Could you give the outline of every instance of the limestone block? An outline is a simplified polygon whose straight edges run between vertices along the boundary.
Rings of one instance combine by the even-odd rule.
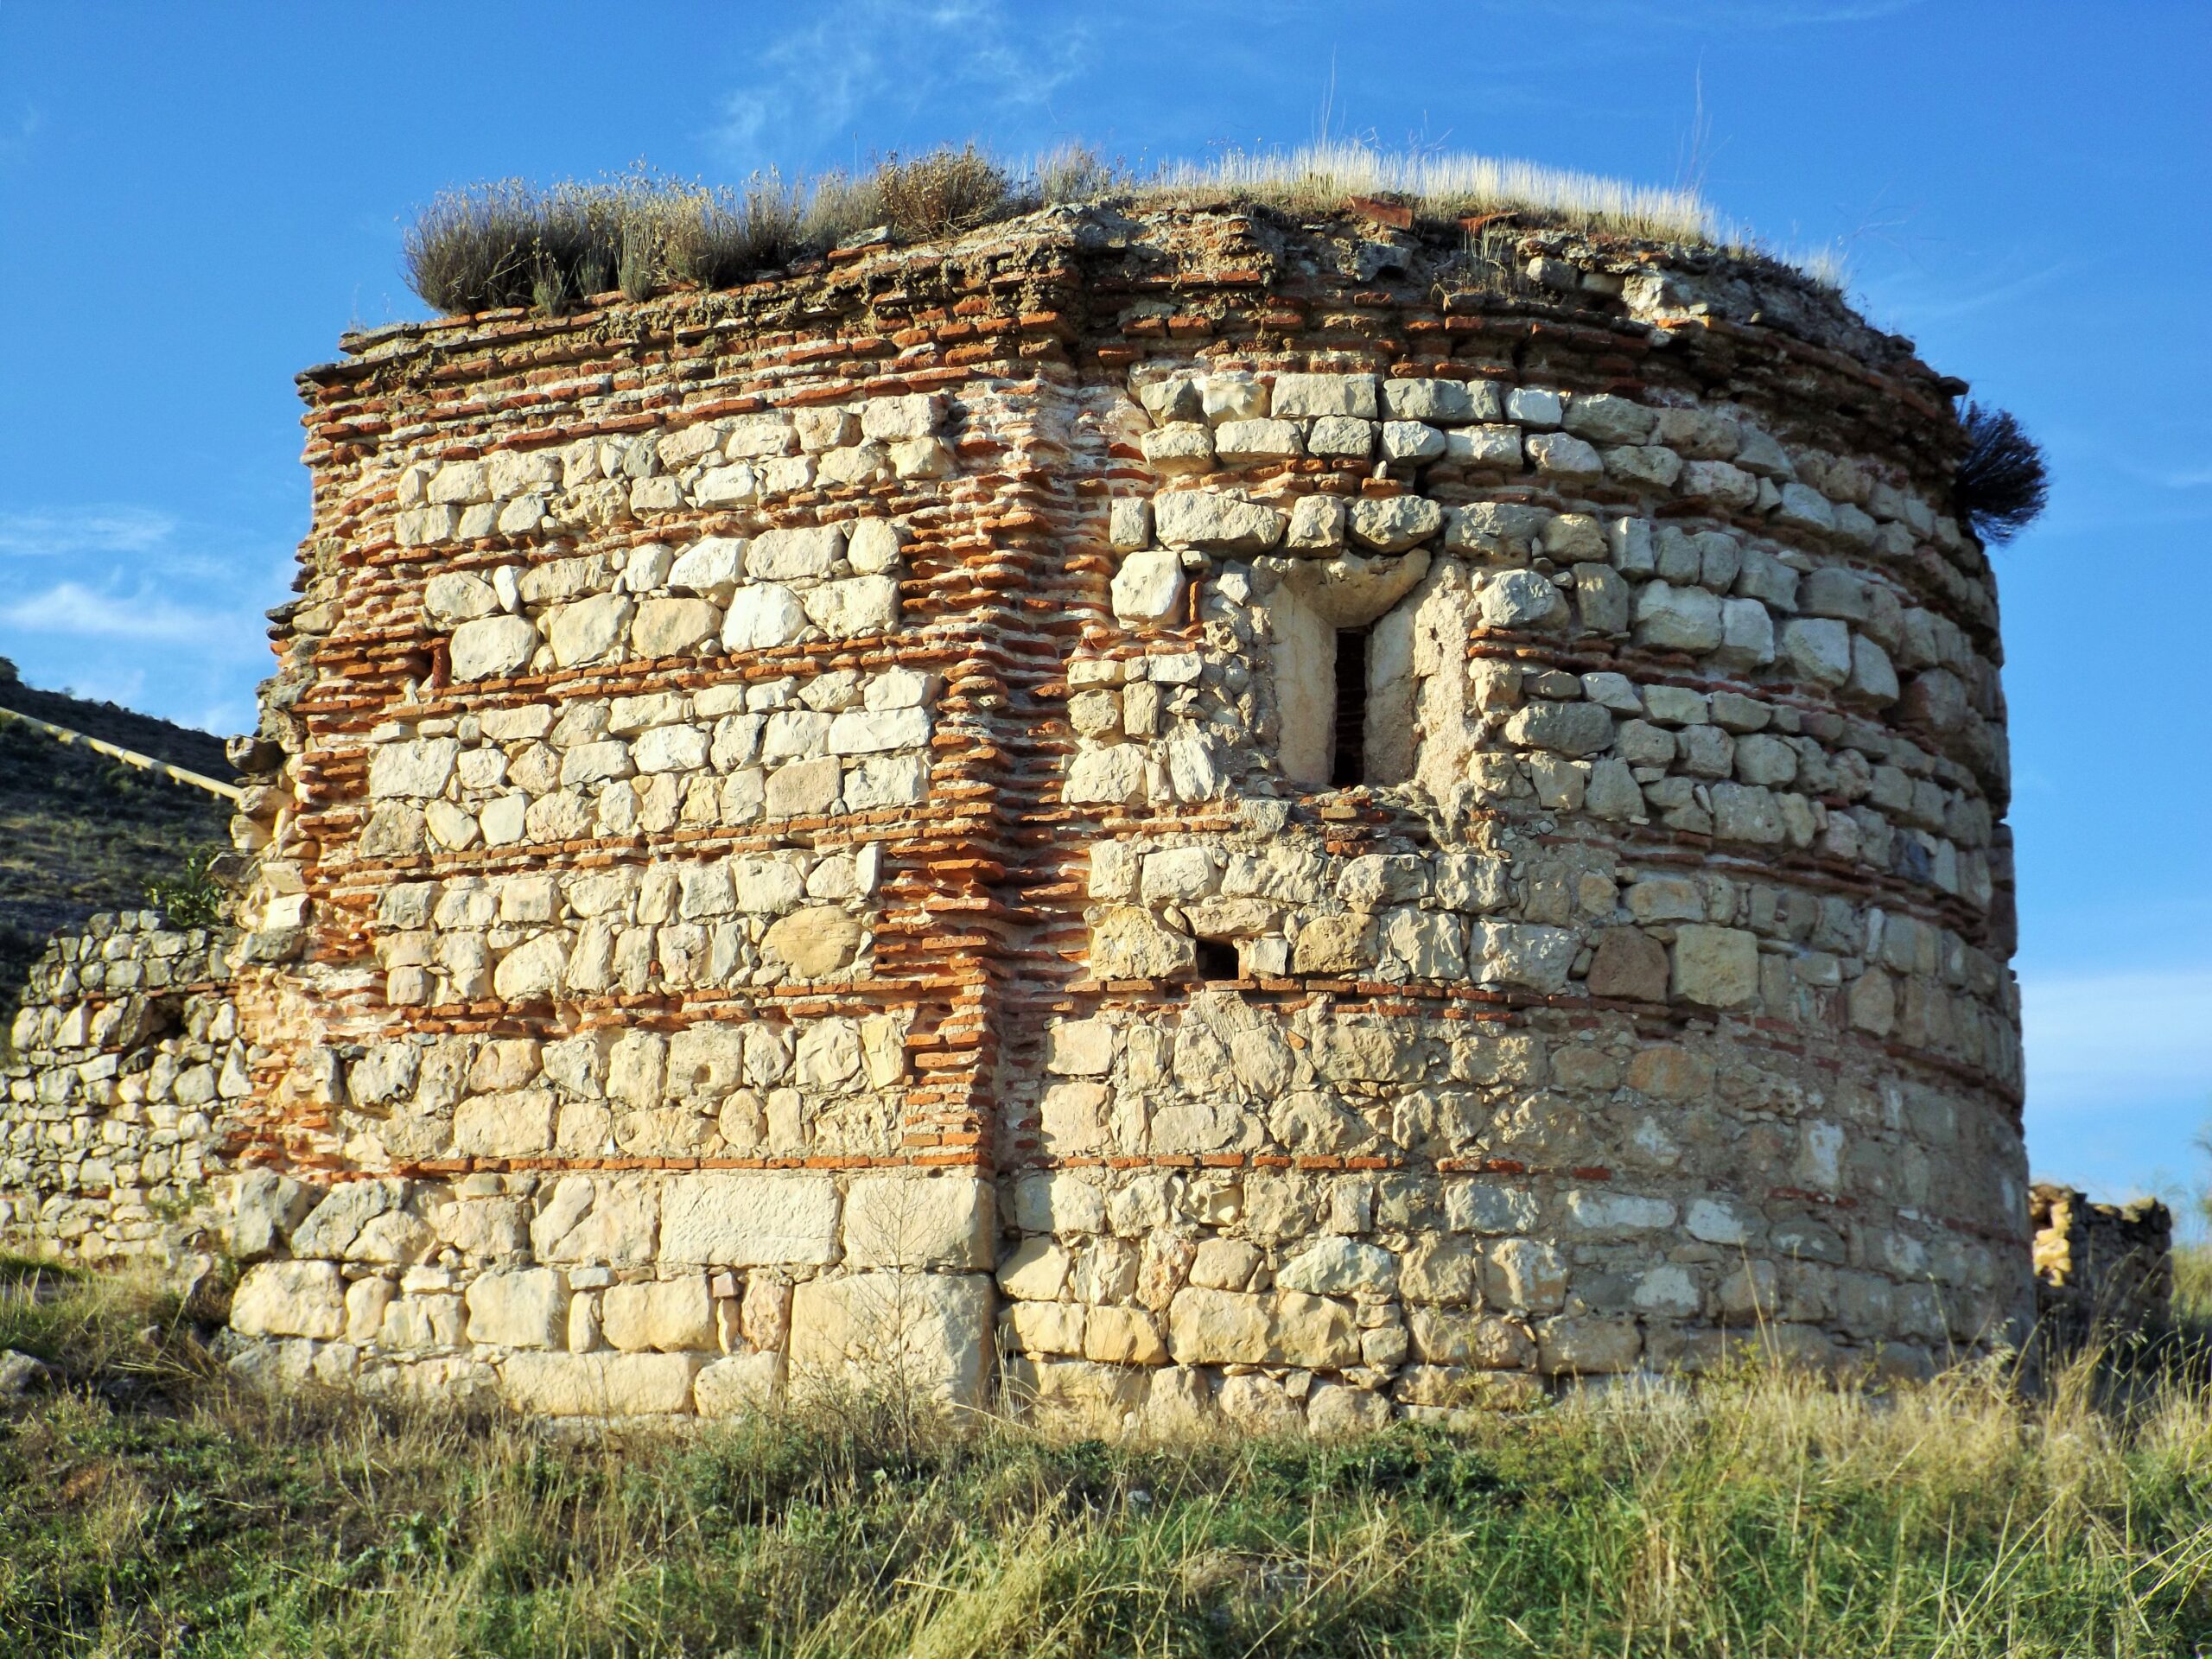
[[[1503,407],[1491,384],[1432,378],[1387,379],[1381,383],[1382,412],[1389,420],[1451,425],[1497,418]]]
[[[565,1279],[559,1271],[543,1267],[483,1274],[471,1283],[463,1295],[467,1314],[467,1336],[472,1343],[520,1348],[553,1349],[565,1344],[569,1297]]]
[[[654,1350],[669,1352],[715,1349],[717,1341],[713,1300],[704,1274],[690,1274],[671,1280],[620,1284],[607,1287],[601,1298],[601,1325],[607,1343],[625,1353]]]
[[[1039,1133],[1044,1147],[1056,1156],[1092,1151],[1104,1146],[1107,1137],[1106,1111],[1112,1096],[1105,1085],[1087,1080],[1058,1083],[1046,1090],[1039,1101]]]
[[[1657,422],[1656,412],[1622,397],[1600,393],[1575,393],[1570,398],[1563,418],[1566,429],[1596,443],[1641,445],[1650,436]]]
[[[918,1178],[903,1174],[874,1174],[854,1177],[847,1190],[844,1215],[844,1249],[847,1263],[855,1267],[945,1269],[988,1269],[992,1264],[995,1218],[991,1186],[981,1179],[948,1173]]]
[[[1305,921],[1293,944],[1293,971],[1299,974],[1343,975],[1362,972],[1375,966],[1377,950],[1377,926],[1372,913],[1355,912],[1313,915]]]
[[[1523,1325],[1515,1319],[1419,1306],[1408,1311],[1408,1324],[1412,1350],[1424,1363],[1471,1366],[1484,1370],[1533,1369],[1537,1357],[1536,1345]]]
[[[1111,1071],[1116,1046],[1113,1025],[1102,1018],[1080,1020],[1060,1020],[1049,1028],[1046,1069],[1055,1075],[1071,1077],[1098,1077]]]
[[[792,453],[798,444],[794,423],[790,416],[780,412],[749,416],[734,423],[722,445],[722,452],[731,459],[782,456]]]
[[[1729,598],[1721,603],[1721,638],[1713,659],[1722,665],[1735,667],[1757,667],[1774,661],[1776,652],[1775,632],[1771,615],[1764,604],[1749,598]]]
[[[451,461],[441,467],[429,481],[427,494],[430,503],[444,505],[474,505],[491,501],[488,463],[481,461]]]
[[[1390,1399],[1380,1392],[1331,1382],[1318,1384],[1307,1399],[1305,1424],[1309,1432],[1322,1439],[1352,1438],[1376,1432],[1388,1425],[1393,1414]]]
[[[233,1184],[229,1239],[232,1255],[246,1262],[268,1255],[283,1243],[312,1206],[317,1196],[315,1190],[281,1173],[265,1168],[251,1168],[238,1174]]]
[[[982,1274],[874,1272],[808,1281],[796,1287],[792,1303],[789,1371],[793,1387],[838,1383],[915,1389],[938,1404],[977,1410],[984,1404],[988,1377],[993,1297],[991,1280]]]
[[[772,530],[763,532],[750,543],[744,560],[745,573],[751,581],[779,582],[828,578],[845,550],[847,532],[843,525]]]
[[[1881,706],[1897,701],[1900,693],[1897,674],[1889,656],[1878,643],[1862,634],[1853,634],[1851,642],[1852,668],[1847,688],[1864,700]]]
[[[760,474],[751,466],[737,465],[710,468],[702,473],[692,486],[691,495],[695,505],[705,508],[728,507],[757,501],[760,493]]]
[[[1297,425],[1291,421],[1276,419],[1246,419],[1225,421],[1214,430],[1213,440],[1216,452],[1223,461],[1257,462],[1300,458],[1305,452]]]
[[[1081,1303],[1027,1301],[1015,1303],[1007,1310],[1007,1324],[1012,1332],[1014,1349],[1024,1354],[1078,1354],[1082,1351],[1083,1331],[1088,1311]]]
[[[1114,499],[1109,505],[1109,543],[1117,551],[1133,551],[1146,547],[1152,539],[1151,502],[1141,498],[1123,497]]]
[[[371,798],[425,798],[441,795],[452,777],[460,747],[454,738],[442,737],[384,744],[372,751],[368,779]]]
[[[823,583],[804,592],[800,600],[807,616],[830,639],[842,639],[896,630],[899,620],[898,580],[887,575],[856,576]]]
[[[1375,376],[1314,373],[1287,373],[1275,376],[1272,387],[1271,411],[1278,418],[1296,419],[1341,416],[1372,420],[1377,416],[1377,381]]]
[[[1345,503],[1339,498],[1325,495],[1300,496],[1293,505],[1285,538],[1286,547],[1304,550],[1335,550],[1344,544],[1347,515]]]
[[[600,594],[557,608],[551,613],[548,635],[556,664],[568,668],[599,661],[616,652],[622,644],[635,602],[625,594]]]
[[[518,1003],[541,1000],[556,994],[563,985],[570,939],[568,934],[556,931],[538,934],[501,957],[493,975],[493,989],[503,999]]]
[[[850,568],[858,575],[886,575],[897,569],[901,558],[901,535],[897,526],[885,519],[862,519],[849,527],[846,556]]]
[[[944,397],[938,394],[913,394],[873,398],[861,404],[861,426],[865,437],[887,442],[918,439],[930,435],[944,423],[947,408]]]
[[[468,1096],[454,1108],[454,1150],[463,1157],[517,1158],[541,1157],[551,1150],[555,1101],[550,1093],[541,1090]]]
[[[1145,753],[1141,745],[1124,744],[1084,749],[1071,761],[1061,798],[1070,804],[1088,803],[1130,804],[1142,798],[1145,779]]]
[[[1720,460],[1694,460],[1685,462],[1676,485],[1678,493],[1686,497],[1709,501],[1721,507],[1740,511],[1756,508],[1759,497],[1758,481],[1753,475]]]
[[[1603,476],[1605,468],[1596,449],[1582,439],[1558,432],[1535,432],[1528,436],[1523,444],[1529,461],[1540,473],[1570,482],[1593,480]]]
[[[1209,422],[1217,426],[1230,422],[1256,419],[1268,413],[1268,390],[1253,374],[1243,371],[1230,371],[1204,376],[1198,383],[1201,412]]]
[[[1168,1346],[1175,1361],[1181,1364],[1264,1363],[1271,1358],[1270,1299],[1264,1295],[1188,1286],[1176,1294],[1170,1305]]]
[[[1513,713],[1505,725],[1505,735],[1510,742],[1573,756],[1585,756],[1602,751],[1612,743],[1613,720],[1610,711],[1588,701],[1555,702],[1535,698]]]
[[[1661,580],[1646,582],[1638,591],[1635,609],[1634,639],[1637,644],[1664,649],[1700,653],[1713,650],[1723,641],[1721,604],[1718,596],[1699,587],[1678,588]]]
[[[661,1194],[660,1259],[665,1264],[747,1267],[830,1263],[836,1260],[839,1197],[834,1181],[826,1174],[781,1171],[700,1172],[668,1181]]]
[[[616,1417],[685,1414],[690,1410],[694,1380],[706,1363],[706,1356],[696,1354],[582,1354],[519,1352],[508,1355],[499,1367],[501,1394],[512,1406],[526,1413],[549,1416]]]
[[[398,1202],[397,1183],[376,1180],[352,1180],[334,1185],[292,1233],[291,1248],[295,1256],[342,1259],[370,1220],[396,1207]]]
[[[1469,952],[1471,970],[1478,979],[1548,992],[1562,991],[1578,947],[1577,937],[1568,930],[1546,925],[1477,921],[1469,924]]]
[[[1382,499],[1362,498],[1351,502],[1348,509],[1349,528],[1353,539],[1383,553],[1401,553],[1436,535],[1444,526],[1444,509],[1437,503],[1422,497],[1405,495]]]
[[[573,1175],[562,1178],[530,1227],[531,1247],[540,1262],[625,1268],[651,1264],[658,1253],[658,1189],[633,1177]]]
[[[1821,686],[1840,687],[1849,680],[1853,662],[1850,632],[1844,623],[1837,620],[1799,617],[1789,619],[1782,630],[1778,652],[1779,664],[1795,677]]]
[[[797,910],[772,923],[762,938],[762,950],[768,958],[785,963],[797,973],[807,978],[822,978],[850,966],[861,946],[863,930],[859,920],[836,906],[810,906]]]
[[[493,614],[500,608],[498,594],[489,582],[469,573],[448,572],[431,577],[424,588],[424,612],[432,620],[449,626]]]
[[[1833,506],[1820,493],[1805,484],[1792,480],[1780,485],[1780,501],[1773,514],[1774,522],[1789,527],[1821,533],[1833,531],[1835,521]]]
[[[714,605],[697,598],[660,598],[644,601],[631,626],[631,648],[632,655],[653,658],[699,653],[715,643],[723,620]]]
[[[1186,582],[1179,556],[1171,550],[1156,550],[1130,553],[1124,558],[1111,583],[1111,597],[1116,616],[1127,622],[1164,620],[1179,615]]]
[[[1169,423],[1141,435],[1140,447],[1147,465],[1155,474],[1164,476],[1202,474],[1214,470],[1215,458],[1212,433],[1205,424],[1196,422]]]
[[[779,1351],[728,1356],[709,1363],[693,1378],[694,1405],[698,1414],[703,1418],[721,1419],[755,1414],[772,1414],[782,1407],[785,1391],[785,1359]]]
[[[1305,606],[1319,623],[1330,628],[1363,627],[1384,614],[1423,579],[1433,561],[1429,549],[1418,548],[1402,556],[1345,553],[1327,561],[1300,561],[1286,582],[1283,592]],[[1287,670],[1294,673],[1314,658],[1311,646],[1292,657],[1278,644],[1277,683],[1281,687]],[[1289,615],[1279,613],[1278,626],[1287,636],[1292,625]]]
[[[1555,1318],[1544,1322],[1538,1332],[1539,1365],[1543,1371],[1554,1375],[1601,1375],[1633,1370],[1642,1351],[1642,1334],[1633,1319],[1596,1317]]]
[[[327,1261],[266,1261],[247,1268],[232,1295],[230,1327],[240,1336],[275,1336],[336,1339],[346,1333],[345,1283],[336,1265]]]
[[[1093,977],[1103,979],[1173,978],[1187,974],[1195,966],[1196,949],[1191,938],[1160,928],[1146,911],[1132,907],[1110,910],[1092,930],[1089,963]]]
[[[1320,1295],[1339,1295],[1361,1292],[1387,1295],[1397,1287],[1400,1259],[1389,1249],[1333,1235],[1319,1240],[1278,1269],[1275,1281],[1281,1288]]]
[[[807,626],[807,613],[791,591],[776,583],[757,583],[740,588],[730,601],[723,624],[721,640],[726,651],[739,652],[775,649],[796,640]]]
[[[1246,553],[1263,551],[1280,542],[1288,520],[1277,509],[1210,490],[1166,492],[1154,499],[1156,534],[1171,547],[1186,547]]]
[[[824,737],[829,753],[840,755],[865,754],[921,746],[928,741],[931,724],[928,713],[918,707],[848,710],[833,717]]]
[[[1663,1002],[1669,988],[1669,963],[1664,945],[1634,926],[1607,929],[1600,936],[1585,982],[1591,995]]]
[[[1675,995],[1715,1008],[1739,1007],[1755,1000],[1758,993],[1757,935],[1745,930],[1700,925],[1687,925],[1677,928],[1674,952],[1672,989]]]
[[[1567,605],[1555,584],[1533,569],[1504,572],[1482,586],[1478,598],[1479,614],[1484,624],[1490,627],[1522,630],[1562,626],[1567,617]]]
[[[1522,1311],[1543,1312],[1562,1305],[1567,1290],[1567,1264],[1561,1254],[1551,1244],[1527,1238],[1511,1238],[1497,1241],[1484,1249],[1481,1275],[1484,1294],[1488,1304]]]
[[[1447,447],[1444,432],[1421,422],[1408,420],[1392,420],[1382,423],[1379,434],[1380,457],[1385,464],[1395,466],[1418,466],[1445,456]]]
[[[1154,1366],[1166,1363],[1170,1356],[1152,1315],[1141,1309],[1120,1306],[1099,1306],[1090,1309],[1084,1323],[1082,1351],[1086,1359],[1107,1364]]]

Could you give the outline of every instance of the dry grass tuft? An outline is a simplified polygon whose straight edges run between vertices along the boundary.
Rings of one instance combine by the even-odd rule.
[[[0,1274],[0,1346],[35,1344],[67,1381],[0,1412],[0,1659],[83,1652],[416,1656],[751,1653],[1018,1659],[1101,1655],[1948,1656],[2152,1659],[2212,1641],[2212,1391],[2155,1379],[2115,1400],[2094,1362],[2076,1362],[2041,1400],[2023,1400],[1993,1363],[1873,1394],[1756,1363],[1693,1388],[1656,1382],[1571,1396],[1527,1417],[1476,1416],[1454,1431],[1408,1425],[1335,1444],[1245,1436],[1149,1447],[1057,1440],[1009,1424],[939,1435],[867,1400],[677,1436],[619,1429],[554,1436],[502,1417],[244,1392],[204,1361],[189,1321],[149,1286],[55,1281],[35,1307]],[[155,1356],[170,1380],[157,1398],[116,1390],[113,1367]]]
[[[1082,146],[1067,147],[1016,168],[971,143],[909,157],[887,154],[858,176],[836,171],[803,183],[763,173],[734,190],[633,172],[607,181],[538,188],[513,179],[447,193],[434,200],[407,233],[403,258],[410,283],[432,306],[451,314],[524,304],[555,314],[616,285],[636,300],[671,282],[709,289],[728,286],[879,227],[906,241],[950,237],[1040,207],[1117,200],[1147,207],[1230,201],[1301,214],[1334,213],[1350,195],[1384,195],[1412,201],[1432,219],[1512,212],[1530,222],[1698,243],[1723,239],[1725,228],[1694,192],[1642,188],[1529,163],[1461,155],[1406,155],[1344,142],[1281,151],[1230,151],[1206,163],[1168,163],[1142,173]]]

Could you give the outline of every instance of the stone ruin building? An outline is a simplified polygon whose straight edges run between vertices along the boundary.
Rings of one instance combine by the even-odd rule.
[[[126,917],[52,955],[17,1025],[0,1194],[16,1225],[87,1256],[189,1247],[203,1197],[241,1263],[227,1343],[256,1374],[430,1395],[491,1394],[540,1414],[727,1414],[812,1382],[883,1376],[1102,1427],[1349,1426],[1533,1400],[1566,1379],[1702,1367],[1747,1338],[1809,1363],[1918,1372],[2017,1332],[2033,1307],[1998,613],[1992,569],[1953,505],[1962,390],[1807,280],[1763,260],[1558,232],[1439,235],[1377,204],[1309,219],[1262,210],[1055,208],[935,246],[854,248],[739,289],[383,327],[302,377],[314,518],[275,646],[237,839],[254,864],[226,950]]]

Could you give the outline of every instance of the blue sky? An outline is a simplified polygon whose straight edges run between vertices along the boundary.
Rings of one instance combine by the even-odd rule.
[[[2212,783],[2201,689],[2212,595],[2212,403],[2206,402],[2212,10],[2199,3],[1836,0],[1281,4],[874,0],[621,7],[533,4],[0,5],[0,646],[35,683],[106,696],[222,732],[249,723],[252,686],[269,665],[259,613],[283,597],[308,508],[292,374],[333,354],[343,327],[420,314],[397,268],[406,216],[442,186],[492,176],[592,176],[633,162],[721,181],[769,163],[799,171],[974,136],[1016,155],[1080,137],[1135,161],[1344,135],[1514,156],[1654,183],[1699,182],[1722,210],[1782,247],[1840,246],[1861,307],[2024,421],[2049,448],[2056,482],[2047,518],[1999,557],[2008,639],[2034,1165],[2113,1193],[2197,1175],[2190,1137],[2212,1105]]]

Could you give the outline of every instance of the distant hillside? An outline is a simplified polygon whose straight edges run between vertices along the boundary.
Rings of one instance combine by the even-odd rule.
[[[52,933],[99,911],[143,907],[150,883],[177,880],[194,851],[226,845],[230,804],[213,795],[60,741],[22,722],[0,720],[0,1037],[11,1019],[24,976]],[[22,686],[8,660],[0,658],[0,705],[226,781],[234,778],[219,738],[106,703]]]

